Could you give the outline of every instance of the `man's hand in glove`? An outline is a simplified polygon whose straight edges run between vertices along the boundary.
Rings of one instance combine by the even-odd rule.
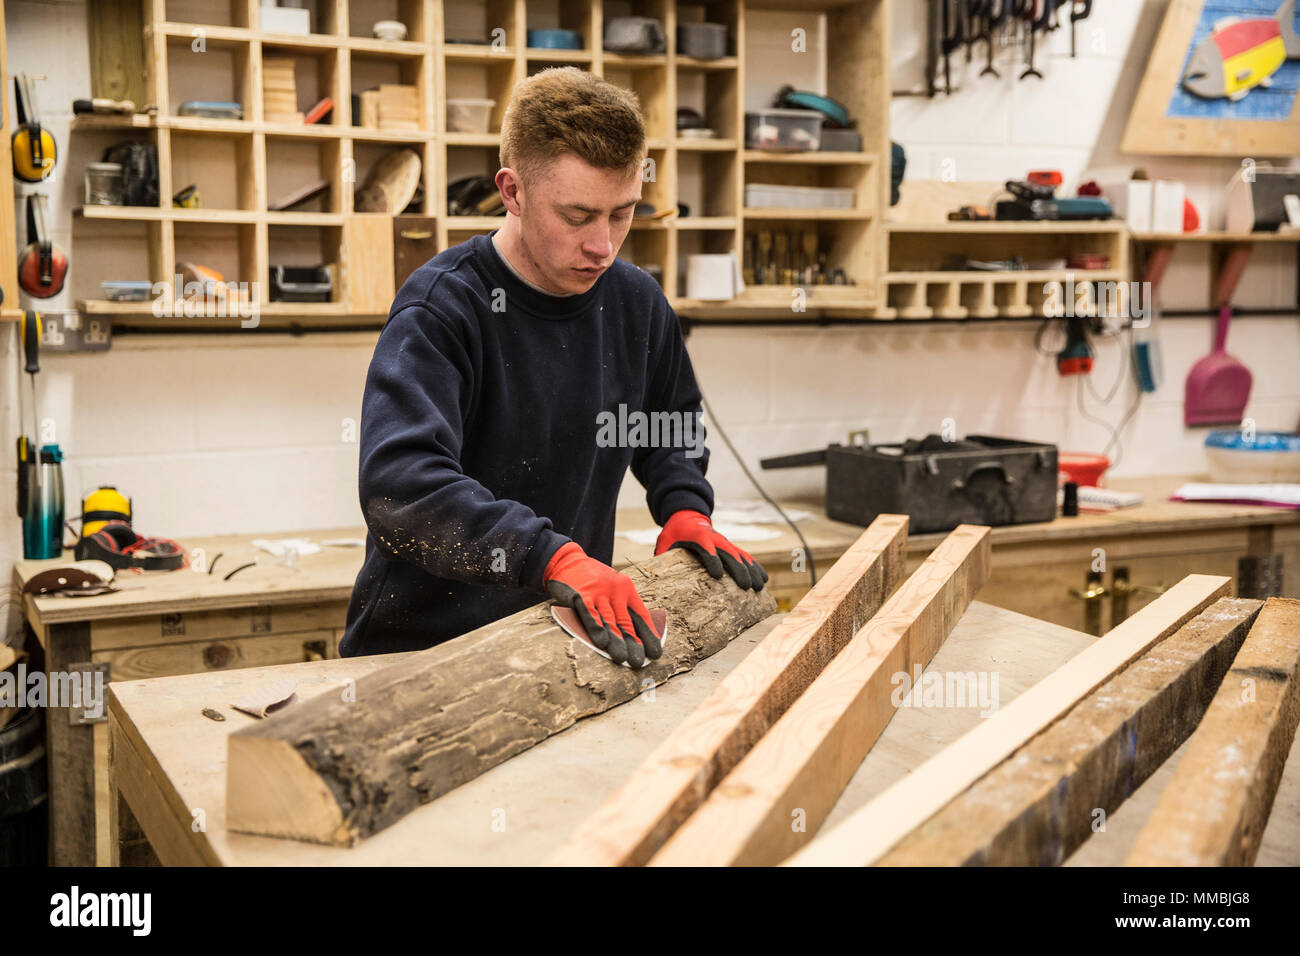
[[[714,530],[709,517],[697,511],[683,510],[673,514],[665,524],[657,540],[655,555],[679,546],[696,554],[712,578],[719,579],[725,570],[740,587],[760,591],[768,579],[767,573],[751,556]]]
[[[633,668],[640,668],[647,659],[658,659],[662,653],[662,644],[654,630],[649,612],[642,601],[631,578],[588,556],[576,542],[568,542],[555,552],[544,573],[543,584],[554,599],[575,612],[595,646],[606,652],[616,664],[628,663]]]

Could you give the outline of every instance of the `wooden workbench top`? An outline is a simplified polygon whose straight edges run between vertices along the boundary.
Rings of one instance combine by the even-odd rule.
[[[225,553],[213,575],[188,571],[120,577],[128,589],[115,594],[85,598],[27,598],[28,617],[34,626],[172,612],[191,612],[261,604],[284,604],[348,599],[364,555],[361,548],[325,547],[321,553],[299,558],[296,569],[272,563],[264,553],[260,564],[224,581],[222,575],[257,556],[250,542],[255,538],[305,537],[314,541],[364,537],[364,529],[350,528],[319,531],[213,537],[183,541],[186,548],[204,548],[209,563],[217,553]],[[1115,479],[1112,488],[1142,492],[1147,498],[1142,506],[1112,513],[993,528],[993,547],[1020,543],[1199,530],[1220,527],[1300,523],[1300,511],[1248,505],[1170,502],[1168,496],[1190,477]],[[798,523],[815,559],[835,559],[861,534],[861,527],[826,519],[821,501],[791,501],[788,506],[814,512],[814,517]],[[765,542],[739,543],[761,563],[786,564],[799,541],[786,525],[762,525],[778,534]],[[623,567],[652,557],[653,547],[615,537],[614,566]],[[616,525],[620,531],[656,527],[646,507],[619,510]],[[908,552],[925,554],[944,538],[943,532],[909,536]],[[37,571],[59,564],[52,561],[21,561],[14,565],[18,588]]]
[[[345,683],[403,658],[399,655],[323,661],[110,684],[109,714],[115,743],[113,774],[163,863],[225,865],[349,865],[534,864],[542,862],[720,682],[782,618],[777,615],[744,632],[723,651],[654,691],[653,699],[640,699],[579,723],[414,812],[386,830],[350,849],[227,832],[224,828],[226,737],[254,720],[230,708],[229,702],[267,683],[291,676],[301,699],[339,691]],[[1096,640],[1085,634],[975,601],[958,624],[926,672],[982,672],[997,676],[997,701],[1003,706]],[[982,720],[978,707],[900,708],[827,819],[831,827]],[[1080,863],[1120,863],[1168,777],[1169,764],[1124,804],[1122,823],[1091,839],[1076,855]],[[1300,863],[1300,824],[1285,811],[1300,802],[1300,760],[1290,760],[1260,857],[1260,863]],[[207,706],[221,710],[227,720],[215,723],[199,713]],[[195,810],[203,810],[205,832],[194,829]]]
[[[418,810],[352,850],[224,831],[226,737],[254,720],[228,706],[229,702],[264,684],[291,677],[301,698],[339,691],[344,681],[400,661],[405,655],[376,656],[143,680],[109,685],[116,780],[164,863],[186,862],[233,865],[507,864],[540,862],[598,805],[782,618],[779,614],[744,632],[723,651],[656,689],[652,701],[638,700],[579,723]],[[1013,694],[1092,641],[1084,634],[976,603],[955,630],[945,649],[966,650],[1019,676],[1002,684]],[[194,833],[189,823],[194,809],[204,810],[207,832]],[[227,720],[216,723],[199,713],[207,706],[221,710]]]

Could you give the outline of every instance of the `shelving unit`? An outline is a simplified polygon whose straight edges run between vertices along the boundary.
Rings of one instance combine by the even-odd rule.
[[[1153,290],[1157,290],[1178,245],[1208,245],[1212,272],[1209,307],[1213,309],[1229,304],[1254,249],[1258,245],[1292,245],[1296,248],[1297,261],[1300,265],[1300,231],[1274,232],[1231,233],[1219,231],[1208,231],[1203,233],[1135,233],[1130,236],[1134,242],[1146,247],[1144,280],[1151,283]],[[1300,290],[1297,290],[1297,305],[1300,306]]]
[[[308,0],[313,33],[301,36],[266,32],[260,28],[260,0],[143,0],[146,90],[157,112],[126,117],[82,116],[73,123],[74,135],[97,134],[108,145],[114,132],[158,146],[161,207],[89,207],[79,211],[80,220],[143,223],[142,251],[125,259],[148,262],[148,275],[77,275],[75,293],[84,312],[112,316],[119,324],[174,327],[179,320],[155,317],[152,303],[108,303],[98,298],[98,280],[131,278],[169,283],[188,253],[198,250],[237,269],[226,279],[258,283],[258,305],[267,325],[380,324],[392,299],[391,283],[371,280],[378,258],[356,246],[384,231],[353,211],[353,193],[376,161],[394,148],[413,148],[421,158],[423,195],[408,212],[426,216],[440,250],[501,226],[500,217],[449,217],[445,202],[447,183],[468,174],[496,172],[501,116],[517,79],[554,65],[576,65],[635,91],[641,100],[655,173],[642,192],[660,210],[688,203],[690,215],[636,224],[619,255],[658,274],[673,307],[686,316],[726,318],[755,313],[802,320],[826,313],[865,315],[883,303],[884,210],[887,206],[888,106],[887,0],[466,0]],[[744,148],[745,109],[769,106],[746,92],[765,78],[747,68],[755,36],[746,23],[750,11],[783,11],[798,16],[818,43],[811,13],[826,14],[824,59],[828,94],[846,105],[864,134],[864,152],[784,154]],[[684,298],[685,259],[694,252],[742,252],[747,233],[814,229],[831,265],[844,268],[854,286],[752,286],[729,303],[699,302]],[[317,304],[270,303],[268,274],[285,234],[313,232],[336,280],[332,302]],[[416,86],[420,108],[417,131],[351,126],[351,94],[384,82]],[[745,209],[744,186],[752,181],[853,186],[856,208],[845,210]],[[269,119],[263,110],[262,71],[267,60],[292,61],[300,112],[328,94],[334,112],[321,124],[303,125]],[[610,53],[600,48],[605,17],[628,14],[659,18],[669,41],[667,53],[646,55]],[[729,24],[732,48],[721,60],[701,60],[676,54],[676,23],[704,20]],[[445,105],[452,96],[495,99],[488,133],[448,132]],[[524,32],[530,27],[577,29],[585,48],[575,51],[528,49]],[[243,103],[243,119],[223,120],[175,115],[184,100],[226,98]],[[317,177],[329,182],[327,194],[292,212],[268,210],[268,202]],[[713,140],[678,139],[675,120],[679,105],[700,110],[717,134]],[[387,43],[367,35],[375,19],[398,18],[409,28],[407,40]],[[170,208],[170,197],[189,184],[197,184],[206,206],[200,209]]]
[[[876,319],[946,320],[1009,318],[1024,318],[1043,314],[1045,302],[1068,291],[1071,281],[1077,290],[1084,283],[1121,283],[1129,281],[1128,232],[1124,222],[996,222],[893,223],[889,227],[889,270],[883,278],[886,302],[872,313]],[[961,255],[983,260],[1001,260],[1016,256],[1028,260],[1066,258],[1088,253],[1108,256],[1108,268],[1096,270],[1062,269],[985,272],[950,268],[953,260]],[[1117,300],[1107,295],[1107,305]]]

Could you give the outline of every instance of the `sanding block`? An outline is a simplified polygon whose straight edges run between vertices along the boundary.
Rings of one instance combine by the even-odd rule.
[[[609,654],[594,645],[588,636],[585,628],[576,614],[571,608],[553,603],[551,607],[552,617],[560,627],[573,637],[604,658],[611,659]],[[662,644],[666,646],[667,630],[667,615],[665,610],[658,608],[650,608],[651,623]],[[648,658],[641,666],[648,666],[651,662]],[[625,661],[622,666],[631,667]]]

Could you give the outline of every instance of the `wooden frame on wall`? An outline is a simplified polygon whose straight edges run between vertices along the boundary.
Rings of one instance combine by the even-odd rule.
[[[1170,116],[1170,102],[1180,83],[1183,66],[1208,0],[1171,0],[1134,101],[1121,146],[1122,152],[1163,155],[1258,157],[1291,156],[1300,154],[1300,108],[1294,101],[1289,118],[1275,120]]]

